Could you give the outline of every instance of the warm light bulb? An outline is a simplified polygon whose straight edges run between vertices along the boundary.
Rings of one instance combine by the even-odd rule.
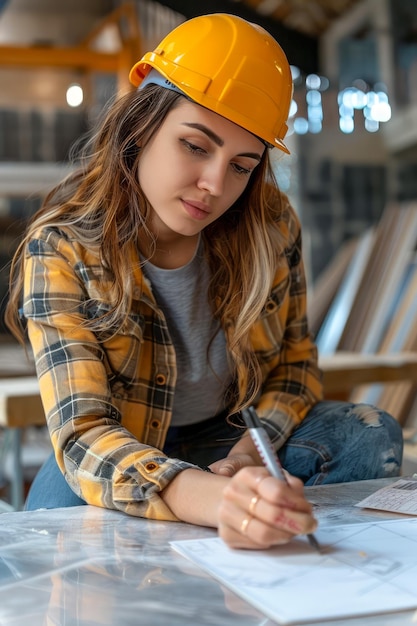
[[[67,90],[66,94],[66,98],[67,104],[71,107],[77,107],[81,105],[83,101],[83,91],[82,87],[78,84],[71,84]]]

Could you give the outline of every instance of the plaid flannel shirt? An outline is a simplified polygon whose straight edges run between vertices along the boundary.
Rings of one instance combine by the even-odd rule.
[[[87,319],[98,318],[108,309],[101,285],[107,274],[95,254],[73,239],[65,228],[49,227],[38,232],[26,248],[23,312],[35,358],[41,393],[51,439],[58,463],[72,489],[89,504],[122,510],[129,514],[150,518],[176,520],[158,493],[183,469],[194,466],[180,460],[168,458],[161,452],[169,425],[176,381],[176,357],[166,322],[140,269],[138,256],[132,253],[132,269],[134,282],[132,311],[122,329],[115,334],[93,332],[82,323]],[[279,448],[322,395],[321,374],[318,368],[316,348],[309,334],[306,317],[306,289],[301,252],[300,225],[289,203],[283,213],[281,226],[287,245],[262,314],[251,331],[251,340],[262,370],[264,383],[257,407],[275,447]]]

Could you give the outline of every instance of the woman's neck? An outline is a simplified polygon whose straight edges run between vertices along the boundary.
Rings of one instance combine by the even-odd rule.
[[[147,236],[139,237],[140,252],[154,265],[163,269],[175,269],[187,265],[193,258],[197,248],[200,236],[198,235],[187,237],[157,238],[154,246]]]

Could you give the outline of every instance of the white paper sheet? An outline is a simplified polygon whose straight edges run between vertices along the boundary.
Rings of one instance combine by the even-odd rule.
[[[355,505],[361,508],[369,508],[394,512],[412,515],[417,515],[417,480],[401,479],[393,483],[380,489]]]
[[[172,542],[173,549],[189,559],[270,618],[283,624],[309,622],[417,608],[417,519],[406,518],[398,520],[335,526],[316,531],[315,535],[324,550],[323,554],[316,553],[304,538],[297,539],[285,546],[263,551],[235,550],[228,548],[220,538],[201,539]]]

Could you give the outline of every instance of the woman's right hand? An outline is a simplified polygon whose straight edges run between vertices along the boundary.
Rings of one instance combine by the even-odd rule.
[[[233,476],[223,490],[223,494],[218,511],[218,534],[231,548],[265,549],[273,546],[287,543],[296,535],[313,533],[317,526],[317,522],[312,514],[312,505],[305,499],[303,482],[287,473],[288,484],[271,476],[265,468],[257,467],[245,467]]]

